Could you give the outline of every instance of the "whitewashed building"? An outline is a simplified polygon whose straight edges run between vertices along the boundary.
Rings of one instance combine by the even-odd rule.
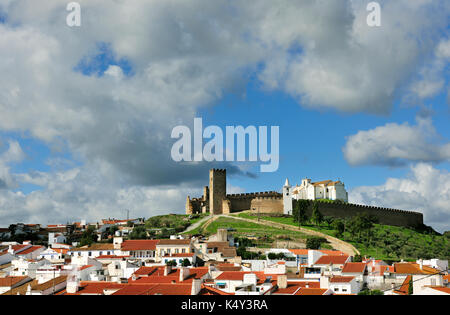
[[[328,180],[317,182],[311,182],[311,179],[303,179],[301,185],[297,185],[290,188],[292,198],[296,200],[304,199],[309,200],[323,199],[336,200],[340,200],[348,203],[348,192],[346,191],[344,183],[340,181],[336,181]],[[286,184],[289,185],[288,180]]]

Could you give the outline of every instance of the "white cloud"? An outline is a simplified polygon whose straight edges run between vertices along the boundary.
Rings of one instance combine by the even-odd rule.
[[[10,171],[10,164],[21,162],[25,158],[25,154],[22,149],[20,145],[17,141],[9,140],[8,143],[8,147],[5,151],[0,154],[0,190],[5,189],[9,189],[17,187],[17,183],[13,175]]]
[[[441,162],[450,160],[450,143],[439,144],[439,136],[438,136],[433,125],[430,117],[424,117],[417,116],[417,125],[391,123],[366,131],[360,131],[356,134],[348,137],[346,144],[343,150],[346,161],[352,165],[365,165],[370,164],[375,165],[402,166],[412,161],[417,162]]]
[[[356,188],[350,191],[349,196],[349,201],[355,203],[379,206],[421,212],[424,214],[424,218],[425,224],[433,226],[437,230],[442,232],[450,230],[450,209],[448,205],[450,204],[450,173],[444,170],[439,170],[428,164],[420,163],[411,167],[410,174],[405,178],[388,178],[385,184],[378,186],[364,186]]]
[[[166,0],[142,1],[80,0],[82,8],[82,28],[70,28],[65,23],[67,12],[61,0],[49,0],[38,3],[34,0],[1,1],[0,8],[7,16],[6,23],[0,23],[0,46],[8,49],[0,49],[0,130],[28,134],[32,137],[46,142],[49,146],[68,149],[73,156],[84,164],[78,174],[55,172],[17,175],[20,180],[40,183],[44,188],[29,195],[7,191],[2,192],[4,209],[17,209],[13,217],[63,217],[63,212],[85,215],[106,214],[120,199],[116,195],[119,188],[131,194],[135,202],[149,193],[177,185],[181,187],[202,181],[211,165],[199,164],[187,166],[173,163],[170,158],[170,131],[176,124],[191,124],[199,108],[212,105],[230,90],[243,94],[248,78],[255,73],[267,87],[282,90],[300,98],[303,105],[315,108],[326,107],[344,111],[388,112],[398,91],[418,70],[424,59],[432,56],[439,42],[439,32],[447,22],[449,1],[383,1],[382,28],[367,28],[365,1],[242,1]],[[111,49],[110,54],[117,60],[126,59],[132,67],[132,76],[116,64],[108,64],[104,76],[86,75],[74,70],[81,60],[94,61],[99,52],[98,43],[108,43]],[[83,175],[90,171],[100,188],[93,187]],[[181,190],[183,197],[164,200],[184,206],[185,191]],[[147,204],[160,208],[163,199],[156,198]],[[237,167],[226,165],[230,172],[241,172]],[[437,50],[445,54],[445,47]]]

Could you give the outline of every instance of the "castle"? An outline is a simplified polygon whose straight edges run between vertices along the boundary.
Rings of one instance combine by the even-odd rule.
[[[227,214],[249,210],[255,214],[292,215],[293,207],[293,201],[301,199],[309,200],[309,207],[306,213],[311,216],[313,201],[319,199],[319,208],[322,215],[337,218],[348,218],[358,214],[365,213],[377,218],[380,224],[410,227],[415,227],[423,225],[423,214],[416,212],[361,205],[347,203],[348,199],[348,194],[342,182],[329,180],[314,183],[309,179],[303,179],[302,184],[291,187],[287,179],[282,189],[283,193],[279,193],[275,191],[235,194],[226,194],[226,169],[210,169],[209,174],[209,186],[203,187],[203,197],[191,199],[188,195],[186,202],[186,214],[210,213],[214,215]],[[344,203],[320,202],[321,199],[340,200]]]
[[[226,194],[226,169],[211,169],[209,172],[209,186],[205,186],[203,189],[203,196],[200,198],[195,198],[191,199],[188,195],[186,203],[186,214],[205,213],[210,213],[215,215],[220,214],[228,214],[234,212],[249,210],[258,210],[283,212],[282,194],[274,191],[237,194]]]

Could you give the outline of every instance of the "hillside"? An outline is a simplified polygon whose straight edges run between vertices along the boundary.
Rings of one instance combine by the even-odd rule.
[[[309,229],[320,232],[340,239],[351,244],[360,251],[361,255],[365,255],[385,260],[415,260],[419,258],[427,259],[432,258],[450,259],[450,237],[444,236],[429,232],[419,232],[411,229],[377,224],[374,224],[370,231],[365,231],[361,233],[352,233],[346,230],[341,234],[334,228],[332,224],[322,223],[319,227],[310,223],[304,223],[301,228]],[[298,227],[298,223],[291,217],[275,217],[261,216],[260,220],[279,223]],[[236,216],[249,219],[257,220],[257,218],[246,213],[241,213]]]

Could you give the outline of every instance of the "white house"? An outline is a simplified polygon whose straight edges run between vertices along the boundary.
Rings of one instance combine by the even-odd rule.
[[[31,278],[36,278],[36,274],[38,269],[46,265],[49,265],[49,262],[45,260],[28,260],[22,257],[18,258],[20,259],[16,259],[11,262],[12,266],[11,271],[11,276],[27,276]]]
[[[292,198],[296,200],[304,199],[309,200],[323,199],[336,200],[340,200],[348,202],[348,194],[343,183],[340,181],[336,181],[328,180],[317,182],[311,182],[311,179],[303,179],[301,185],[297,185],[291,188],[290,189]]]
[[[355,294],[359,293],[360,289],[360,284],[357,282],[355,277],[334,276],[330,278],[325,276],[320,278],[321,287],[326,286],[328,281],[328,288],[332,290],[336,294],[341,294],[346,295],[351,294]]]
[[[51,245],[58,243],[64,243],[66,242],[66,238],[62,233],[58,233],[50,232],[48,235],[48,244]]]

